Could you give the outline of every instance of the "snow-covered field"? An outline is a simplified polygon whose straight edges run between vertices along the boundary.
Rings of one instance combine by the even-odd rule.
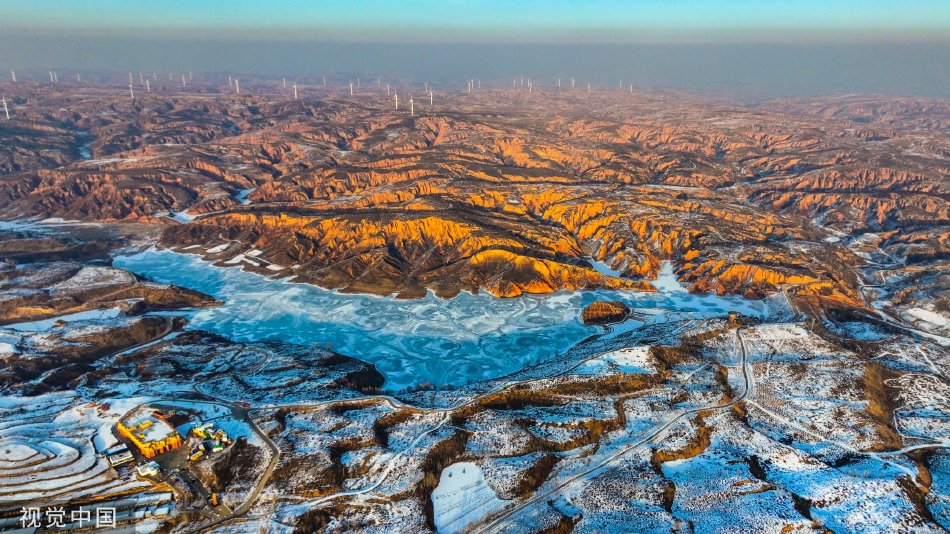
[[[656,370],[656,363],[650,354],[649,347],[643,346],[625,348],[605,353],[596,358],[588,360],[574,372],[578,374],[598,375],[610,372],[649,374]]]
[[[937,312],[920,307],[915,307],[907,310],[906,314],[912,318],[923,322],[922,326],[928,329],[933,329],[940,333],[950,333],[950,318]]]
[[[460,462],[447,467],[442,471],[438,487],[432,492],[435,524],[439,533],[450,534],[467,531],[466,527],[478,521],[487,515],[503,508],[505,504],[486,483],[482,470],[477,464],[470,462]]]
[[[134,475],[134,465],[111,469],[103,453],[118,444],[112,426],[131,410],[152,408],[187,416],[173,423],[183,436],[198,422],[211,422],[242,445],[187,466],[233,510],[261,491],[249,510],[221,525],[214,532],[292,531],[461,532],[488,526],[487,532],[535,532],[546,529],[598,532],[938,532],[950,525],[950,388],[946,377],[950,356],[945,347],[855,315],[808,320],[782,305],[782,293],[765,302],[687,293],[665,264],[654,293],[590,291],[511,299],[465,294],[447,301],[430,296],[414,301],[339,293],[213,265],[193,255],[154,251],[118,258],[117,266],[218,296],[225,305],[188,311],[189,328],[172,334],[160,327],[135,347],[119,343],[62,370],[53,366],[34,376],[23,372],[59,357],[56,348],[81,357],[113,329],[156,318],[136,315],[122,301],[94,310],[0,328],[0,355],[15,364],[7,383],[11,395],[0,397],[0,511],[51,497],[72,504],[89,498],[162,500],[148,510],[164,514],[172,499],[185,510],[205,506],[168,475],[176,493]],[[74,264],[46,267],[45,290],[69,294],[79,289],[121,286],[134,280],[115,268]],[[606,331],[579,323],[580,309],[595,299],[623,300],[637,312],[636,319]],[[264,252],[234,243],[210,244],[237,266],[264,265]],[[424,382],[470,386],[378,392],[379,376],[362,361],[317,349],[327,347],[377,365],[387,378],[389,391]],[[723,318],[730,309],[765,321]],[[162,520],[152,519],[133,528],[159,528]]]
[[[102,308],[63,315],[47,319],[6,325],[0,328],[4,328],[22,332],[42,332],[47,331],[57,323],[67,323],[85,321],[93,321],[109,319],[113,319],[119,316],[120,312],[120,308]]]
[[[123,412],[117,411],[107,403],[86,404],[71,391],[34,397],[6,397],[0,400],[0,509],[16,509],[20,506],[31,503],[51,502],[54,498],[62,502],[82,498],[99,498],[111,495],[148,489],[152,483],[138,480],[132,474],[121,476],[114,471],[100,452],[117,443],[110,430]]]

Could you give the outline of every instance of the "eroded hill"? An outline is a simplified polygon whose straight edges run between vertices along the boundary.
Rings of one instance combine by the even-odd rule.
[[[379,89],[352,97],[329,95],[296,101],[270,95],[148,95],[134,101],[90,88],[96,99],[32,87],[15,102],[15,119],[0,127],[16,133],[7,150],[20,154],[58,143],[62,147],[26,161],[5,154],[0,192],[0,215],[6,218],[53,217],[88,220],[139,221],[167,225],[161,242],[227,263],[341,290],[418,297],[428,288],[443,296],[482,289],[502,297],[580,288],[649,288],[663,261],[673,261],[678,276],[694,290],[757,296],[785,287],[793,297],[825,307],[864,305],[856,268],[869,259],[893,269],[915,265],[942,270],[950,247],[946,124],[950,110],[944,101],[847,97],[803,102],[791,100],[746,107],[726,100],[656,93],[485,90],[469,94],[438,94],[433,106],[417,105],[415,115],[395,110]],[[25,135],[46,128],[48,136]]]

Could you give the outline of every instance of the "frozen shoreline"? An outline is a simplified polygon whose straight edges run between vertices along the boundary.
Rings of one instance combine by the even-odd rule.
[[[578,318],[583,307],[598,299],[622,300],[633,308],[693,312],[705,316],[724,315],[732,310],[761,317],[768,311],[765,303],[731,296],[692,295],[680,289],[653,293],[602,290],[563,292],[550,295],[500,299],[487,294],[462,293],[449,301],[430,294],[418,300],[399,300],[389,297],[339,293],[314,286],[273,279],[238,269],[217,267],[196,255],[151,249],[134,255],[117,257],[113,265],[156,280],[204,292],[225,302],[224,306],[202,309],[193,315],[189,328],[206,330],[240,341],[278,340],[302,344],[316,344],[373,363],[386,377],[386,389],[397,390],[422,383],[458,385],[502,376],[560,354],[599,329],[583,325]],[[659,284],[665,288],[671,287],[669,279]],[[672,269],[664,269],[664,274],[672,278]]]

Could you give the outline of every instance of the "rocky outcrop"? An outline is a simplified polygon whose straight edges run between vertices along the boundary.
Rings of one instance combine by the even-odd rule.
[[[104,308],[119,308],[129,313],[142,313],[147,311],[210,306],[219,303],[215,299],[193,290],[172,286],[142,282],[136,279],[134,275],[120,269],[102,266],[83,266],[70,262],[33,264],[0,271],[0,289],[4,290],[0,301],[0,325],[39,320],[57,316]]]
[[[594,324],[601,325],[622,322],[629,316],[630,310],[628,306],[622,302],[618,301],[597,301],[590,304],[583,309],[581,317],[584,324],[590,325]]]
[[[691,290],[760,296],[794,284],[817,298],[856,302],[855,278],[840,269],[858,261],[835,258],[848,242],[872,231],[886,254],[925,266],[947,258],[949,215],[946,205],[948,107],[944,103],[915,99],[849,97],[771,102],[752,108],[696,96],[641,94],[634,100],[609,93],[598,96],[610,113],[593,117],[574,99],[558,99],[544,113],[529,107],[506,107],[506,113],[484,114],[478,103],[447,93],[453,113],[409,117],[369,100],[286,101],[263,96],[183,98],[152,94],[133,104],[109,94],[77,103],[54,91],[17,96],[34,99],[12,123],[21,130],[0,158],[8,175],[0,184],[0,218],[49,217],[167,224],[163,242],[172,247],[210,244],[226,238],[246,245],[212,259],[227,261],[252,248],[260,250],[262,263],[234,262],[269,274],[292,267],[297,280],[343,290],[416,297],[430,289],[443,296],[482,289],[503,297],[576,288],[646,288],[664,261],[672,261]],[[71,152],[78,138],[80,131],[95,159],[82,160]],[[587,269],[588,258],[612,266],[619,278]],[[169,216],[179,212],[198,219],[183,227]],[[31,164],[21,163],[11,151],[38,154]]]

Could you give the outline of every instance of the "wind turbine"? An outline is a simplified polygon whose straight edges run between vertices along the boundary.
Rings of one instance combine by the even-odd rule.
[[[57,83],[58,83],[58,73],[54,71],[53,73],[54,77],[54,82]]]
[[[353,96],[354,92],[354,90],[353,83],[351,82],[349,83],[350,91],[350,96]]]
[[[78,83],[79,81],[81,84],[81,78],[79,73],[76,73],[76,78]]]
[[[430,106],[434,105],[433,104],[433,93],[430,91],[429,90],[429,94]]]
[[[129,84],[130,98],[134,100],[134,96],[133,85],[132,83]]]
[[[10,117],[7,105],[5,98],[5,96],[1,97],[2,98],[2,102],[7,121],[8,119],[9,121]]]
[[[325,88],[326,84],[326,77],[325,75],[322,77],[323,81],[323,85]]]
[[[51,83],[54,83],[54,80],[53,73],[50,69],[49,74],[49,75]]]
[[[283,83],[283,87],[285,90],[287,86],[286,81],[286,77],[282,78]]]
[[[387,95],[390,95],[391,94],[390,89],[390,85],[391,84],[387,83]]]
[[[232,76],[229,75],[228,78],[229,84],[229,88],[233,88],[233,81]]]
[[[16,83],[16,76],[15,71],[11,70],[10,72],[11,74],[12,82]]]
[[[235,85],[235,92],[236,94],[240,94],[239,79],[237,78],[234,79]]]
[[[574,89],[575,87],[575,78],[573,77],[571,77],[571,88]]]
[[[481,87],[480,80],[477,80],[477,88],[480,89]]]
[[[395,104],[395,110],[398,111],[398,94],[394,94]]]
[[[186,81],[185,76],[183,73],[181,76],[182,83],[182,87],[185,88],[186,86]]]
[[[140,71],[139,73],[140,85],[144,85],[144,78],[142,72]]]
[[[188,78],[190,82],[193,79],[192,74],[192,73],[190,70],[188,73]]]
[[[429,92],[428,83],[429,82],[425,82],[425,92]]]
[[[293,85],[294,96],[294,100],[296,100],[298,99],[297,86],[296,81]]]
[[[145,84],[147,92],[150,92],[150,80],[146,79],[145,80]]]
[[[410,112],[411,116],[414,116],[414,102],[412,97],[410,96],[409,102],[410,106]]]
[[[133,79],[132,74],[131,72],[128,73],[129,77],[129,84],[131,85],[133,83]]]
[[[591,93],[591,85],[590,83],[586,84],[588,85],[588,91],[586,92]]]

